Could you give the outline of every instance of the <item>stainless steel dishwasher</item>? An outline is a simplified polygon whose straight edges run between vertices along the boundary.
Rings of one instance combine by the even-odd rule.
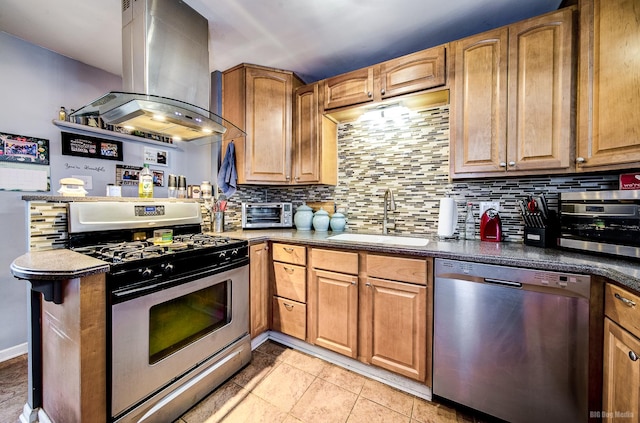
[[[588,381],[590,276],[525,269],[442,259],[436,259],[435,270],[434,317],[433,394],[514,423],[527,422],[582,422],[588,420]]]

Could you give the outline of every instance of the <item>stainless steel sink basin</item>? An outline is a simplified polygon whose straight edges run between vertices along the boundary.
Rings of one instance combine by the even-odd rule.
[[[413,246],[418,247],[427,245],[429,241],[428,239],[420,238],[397,236],[370,234],[343,233],[343,234],[334,235],[327,238],[329,240],[358,242],[391,245]]]

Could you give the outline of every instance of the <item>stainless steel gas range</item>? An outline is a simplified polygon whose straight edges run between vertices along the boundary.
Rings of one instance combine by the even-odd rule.
[[[108,287],[107,334],[107,362],[110,368],[108,384],[110,414],[112,422],[165,422],[174,420],[239,369],[248,364],[251,358],[248,307],[249,296],[248,241],[201,233],[200,205],[195,202],[182,202],[145,200],[140,202],[75,202],[69,204],[69,243],[71,249],[106,261],[111,265],[106,278]],[[160,228],[173,231],[173,241],[156,242],[152,233]]]

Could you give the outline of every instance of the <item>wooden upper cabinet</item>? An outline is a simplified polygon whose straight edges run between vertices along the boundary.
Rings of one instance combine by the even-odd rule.
[[[421,51],[382,63],[376,67],[379,69],[380,95],[382,99],[432,88],[446,85],[446,47],[443,45],[436,47]]]
[[[303,83],[290,72],[244,64],[223,72],[223,116],[230,121],[235,122],[246,132],[245,140],[234,140],[236,148],[236,165],[238,173],[238,183],[280,184],[289,182],[291,178],[290,154],[292,142],[292,99],[294,89]]]
[[[587,171],[629,168],[640,166],[640,53],[640,8],[637,0],[581,0],[579,4],[581,12],[578,119],[578,134],[577,171]]]
[[[368,67],[333,77],[324,81],[324,109],[330,109],[373,101],[373,94],[374,72],[373,67]]]
[[[574,142],[572,134],[572,112],[575,97],[573,87],[575,71],[573,49],[574,30],[573,19],[575,8],[567,8],[464,39],[453,43],[454,92],[452,96],[451,173],[453,177],[490,176],[506,172],[521,174],[565,173],[573,169]]]
[[[502,28],[463,39],[452,44],[453,56],[454,78],[451,106],[451,159],[452,174],[484,172],[496,172],[505,170],[501,165],[506,160],[507,91],[508,29]]]
[[[446,67],[446,57],[448,45],[445,44],[390,60],[379,64],[333,77],[323,81],[324,91],[324,100],[323,105],[326,110],[357,105],[369,102],[380,101],[392,97],[424,90],[445,86],[447,82]]]
[[[320,90],[318,83],[299,87],[295,92],[294,141],[292,155],[293,184],[318,184],[337,185],[337,124],[321,113],[322,105],[320,101]]]

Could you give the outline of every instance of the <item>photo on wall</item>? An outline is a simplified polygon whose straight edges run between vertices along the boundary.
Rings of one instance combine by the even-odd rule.
[[[28,136],[5,133],[0,132],[0,161],[29,164],[45,165],[49,165],[49,140],[32,137]]]
[[[66,132],[62,132],[62,154],[65,155],[85,157],[101,159],[123,161],[123,145],[121,141],[108,140],[84,135],[74,134]]]

